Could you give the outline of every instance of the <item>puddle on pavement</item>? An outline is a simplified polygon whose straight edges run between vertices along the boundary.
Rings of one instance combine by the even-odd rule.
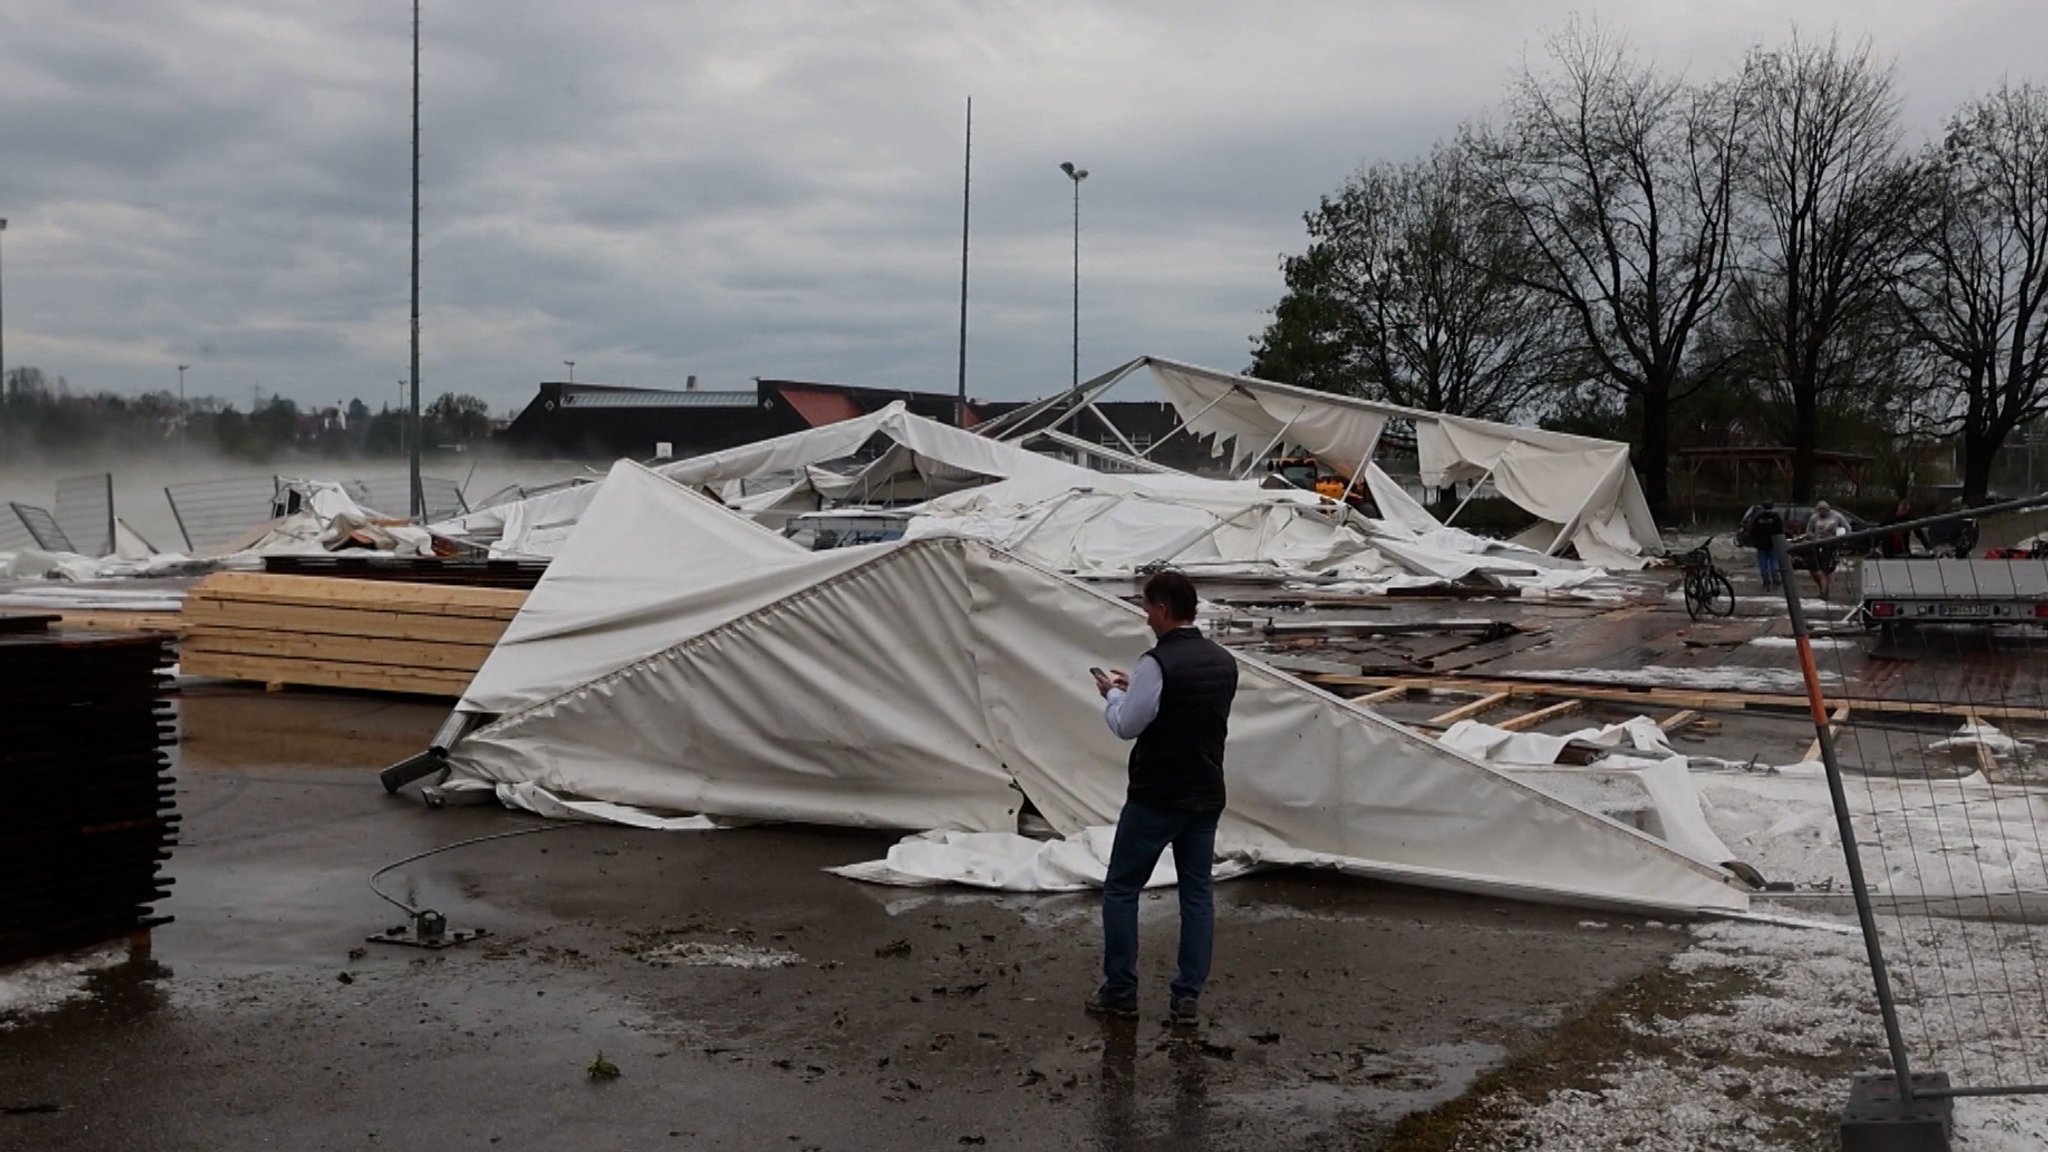
[[[1437,1106],[1464,1093],[1479,1077],[1506,1059],[1507,1049],[1487,1043],[1464,1042],[1428,1046],[1387,1053],[1356,1052],[1322,1070],[1310,1069],[1308,1081],[1288,1085],[1229,1093],[1226,1098],[1233,1106],[1260,1113],[1283,1114],[1320,1121],[1333,1120],[1341,1116],[1392,1118]]]

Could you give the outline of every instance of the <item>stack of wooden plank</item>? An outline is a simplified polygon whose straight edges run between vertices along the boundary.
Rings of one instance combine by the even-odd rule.
[[[173,717],[162,695],[168,636],[49,632],[52,615],[0,616],[0,791],[7,799],[0,807],[0,964],[125,938],[140,945],[139,934],[164,921],[151,906],[168,895],[169,880],[159,872],[169,855],[177,820],[165,746],[174,739]]]
[[[460,696],[526,598],[525,591],[367,580],[220,572],[190,590],[183,611],[185,636],[180,653],[184,675],[258,681],[271,686],[312,686],[443,697]]]

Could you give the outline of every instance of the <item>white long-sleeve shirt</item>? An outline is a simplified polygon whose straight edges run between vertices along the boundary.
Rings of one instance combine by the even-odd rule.
[[[1148,654],[1137,661],[1130,672],[1128,689],[1112,688],[1105,697],[1104,719],[1112,733],[1124,740],[1135,740],[1158,715],[1163,687],[1163,672],[1157,661]]]

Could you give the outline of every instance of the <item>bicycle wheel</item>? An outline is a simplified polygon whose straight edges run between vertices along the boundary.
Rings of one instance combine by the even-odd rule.
[[[1701,575],[1694,572],[1687,572],[1683,582],[1683,593],[1687,611],[1690,618],[1695,620],[1699,618],[1706,598]]]
[[[1735,595],[1732,584],[1726,576],[1718,571],[1705,574],[1701,596],[1702,610],[1709,615],[1721,617],[1731,617],[1735,609]]]

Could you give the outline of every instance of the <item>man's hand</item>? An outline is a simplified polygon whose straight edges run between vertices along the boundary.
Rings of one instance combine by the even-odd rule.
[[[1096,674],[1094,678],[1098,693],[1105,698],[1112,689],[1127,690],[1129,685],[1128,675],[1121,670],[1113,670],[1107,675]]]

